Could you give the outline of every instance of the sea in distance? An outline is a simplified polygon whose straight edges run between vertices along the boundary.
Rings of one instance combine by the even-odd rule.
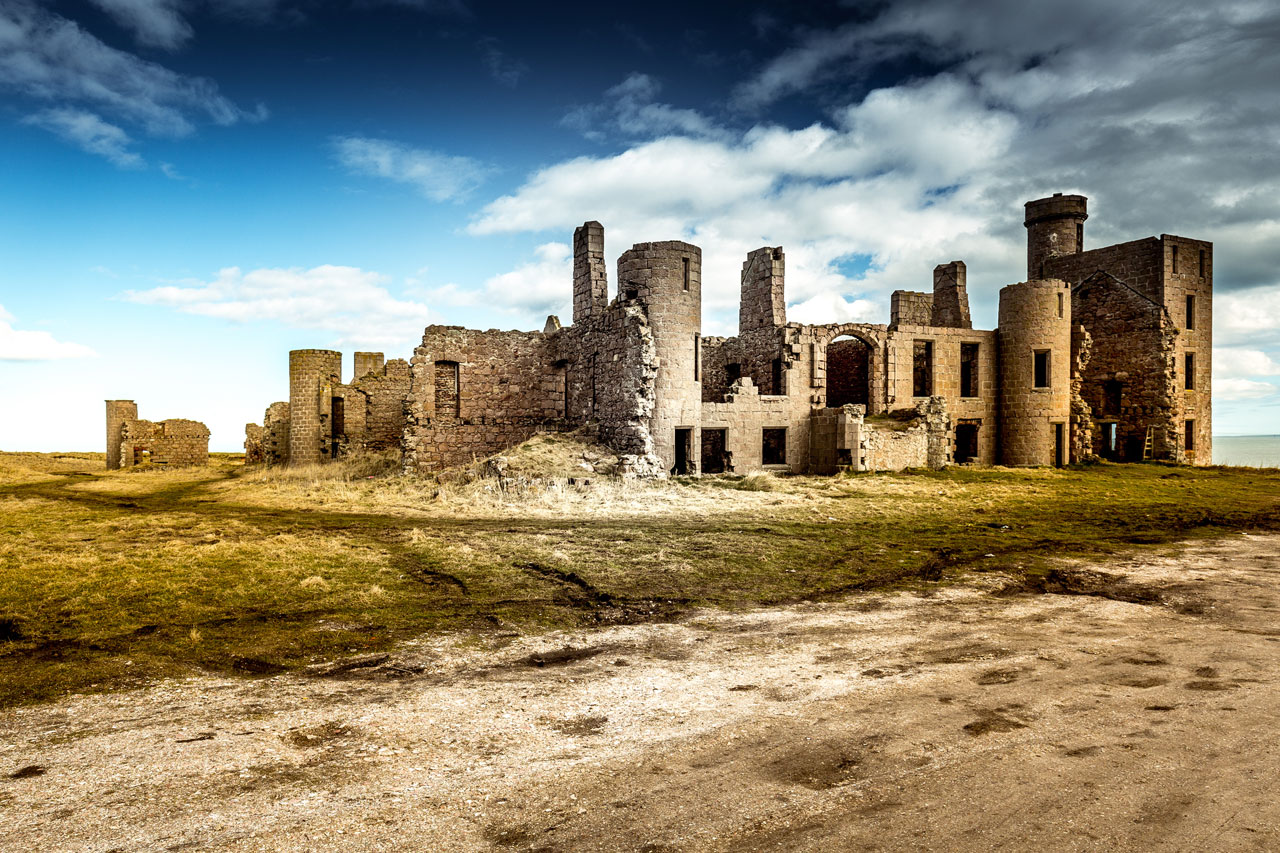
[[[1256,435],[1252,436],[1214,436],[1212,450],[1213,464],[1220,465],[1262,467],[1280,467],[1280,435]]]

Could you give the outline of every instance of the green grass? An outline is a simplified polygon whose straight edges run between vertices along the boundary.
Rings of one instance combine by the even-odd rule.
[[[733,608],[846,595],[859,591],[945,579],[967,570],[1038,571],[1052,556],[1105,555],[1244,527],[1280,527],[1280,471],[1106,464],[1059,470],[956,469],[887,475],[683,479],[661,485],[600,479],[589,491],[537,486],[517,496],[494,490],[492,480],[459,484],[399,476],[390,465],[366,460],[309,471],[249,472],[228,456],[205,469],[104,472],[100,455],[0,454],[0,707],[48,700],[69,692],[118,689],[159,677],[207,671],[252,674],[283,671],[351,654],[389,649],[402,640],[434,631],[486,637],[551,628],[670,617],[697,606]]]

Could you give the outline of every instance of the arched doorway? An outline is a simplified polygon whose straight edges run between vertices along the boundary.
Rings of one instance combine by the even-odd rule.
[[[859,338],[845,334],[837,337],[827,344],[826,357],[827,406],[833,408],[849,404],[870,405],[871,346]]]

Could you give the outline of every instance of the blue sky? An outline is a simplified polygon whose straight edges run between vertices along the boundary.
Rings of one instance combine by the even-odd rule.
[[[31,416],[0,418],[2,450],[100,450],[103,398],[135,398],[144,418],[191,417],[211,425],[213,449],[237,450],[245,424],[287,393],[287,350],[311,346],[343,350],[376,349],[407,359],[427,323],[538,329],[549,312],[568,320],[570,233],[587,218],[603,221],[611,259],[634,241],[685,238],[704,247],[704,332],[733,334],[740,261],[751,248],[781,244],[787,249],[789,317],[807,322],[885,321],[892,289],[928,289],[934,264],[964,258],[977,325],[994,326],[997,289],[1025,277],[1022,201],[1060,190],[1090,196],[1089,245],[1169,233],[1215,241],[1215,431],[1221,434],[1280,433],[1280,87],[1280,8],[1252,2],[1019,2],[785,3],[604,5],[408,0],[90,0],[77,3],[0,0],[0,389]]]

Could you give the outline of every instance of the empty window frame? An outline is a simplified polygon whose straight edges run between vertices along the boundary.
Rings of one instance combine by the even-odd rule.
[[[738,363],[730,363],[725,365],[726,380],[725,378],[726,391],[730,389],[741,377],[741,365]]]
[[[1179,273],[1179,248],[1176,244],[1171,247],[1171,271],[1174,275]]]
[[[762,433],[762,465],[786,465],[786,428],[763,428]]]
[[[913,397],[927,397],[933,394],[933,341],[915,340],[913,348]]]
[[[435,366],[435,412],[437,417],[460,417],[459,363],[451,361],[436,361]]]
[[[1084,243],[1084,227],[1083,223],[1077,223],[1076,228],[1076,242],[1077,240],[1076,252],[1080,253],[1084,251],[1083,247]]]
[[[700,334],[695,333],[693,337],[693,375],[694,381],[700,381],[701,369]]]
[[[1192,330],[1196,329],[1195,320],[1195,311],[1196,299],[1194,295],[1186,295],[1185,300],[1185,329]]]
[[[781,358],[776,358],[772,360],[771,377],[771,386],[770,393],[774,395],[780,395],[785,394],[783,363]]]
[[[1057,295],[1057,314],[1058,318],[1064,318],[1064,294],[1060,292]]]
[[[979,397],[979,343],[961,343],[960,348],[960,397]]]
[[[1195,420],[1186,420],[1184,424],[1184,447],[1185,451],[1195,451]]]
[[[1038,350],[1033,352],[1033,388],[1051,388],[1051,352],[1047,350]]]
[[[1191,352],[1184,353],[1184,388],[1187,390],[1194,390],[1196,386],[1195,377],[1195,354]]]
[[[686,293],[690,290],[691,276],[690,258],[684,257],[682,260],[683,289]]]

